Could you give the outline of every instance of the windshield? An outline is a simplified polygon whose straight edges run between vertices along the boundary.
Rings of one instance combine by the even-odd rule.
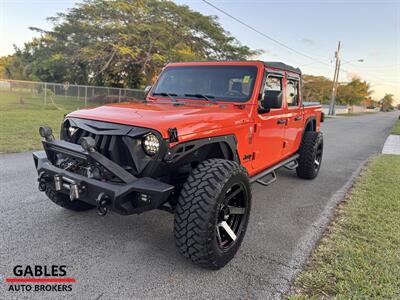
[[[238,102],[245,102],[250,99],[254,87],[257,71],[257,66],[183,66],[181,67],[171,67],[164,70],[161,75],[155,87],[152,92],[152,95],[170,95],[183,98],[189,98],[193,99]]]

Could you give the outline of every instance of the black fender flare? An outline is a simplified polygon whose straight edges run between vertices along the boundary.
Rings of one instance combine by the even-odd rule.
[[[302,138],[301,141],[303,141],[304,135],[306,131],[310,131],[308,130],[306,130],[310,123],[312,123],[311,131],[316,131],[316,124],[317,120],[315,116],[311,116],[313,117],[310,117],[305,121],[302,134]],[[315,128],[314,125],[314,121],[315,123]]]
[[[168,149],[166,154],[163,160],[169,163],[174,163],[179,161],[198,150],[199,149],[204,146],[212,144],[217,144],[220,146],[221,150],[225,157],[229,157],[231,153],[232,159],[240,164],[240,160],[237,151],[237,140],[234,134],[218,136],[193,140],[177,144],[172,148]]]
[[[314,116],[311,117],[309,117],[306,121],[304,125],[304,129],[303,134],[304,136],[304,131],[305,133],[307,127],[308,127],[310,123],[313,123],[315,122],[315,127],[314,124],[312,124],[311,132],[312,131],[316,131],[316,117]]]

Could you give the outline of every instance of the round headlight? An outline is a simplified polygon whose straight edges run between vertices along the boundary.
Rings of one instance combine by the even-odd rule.
[[[160,143],[158,139],[154,134],[150,133],[144,137],[142,141],[142,145],[144,150],[147,155],[152,156],[158,153],[160,147]]]
[[[68,128],[68,134],[71,138],[73,136],[78,129],[78,128],[71,126],[69,127]]]

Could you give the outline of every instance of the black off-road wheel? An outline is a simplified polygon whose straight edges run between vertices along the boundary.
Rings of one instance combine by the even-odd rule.
[[[304,134],[301,146],[299,152],[300,156],[298,160],[298,166],[296,170],[298,177],[305,179],[314,179],[318,174],[321,166],[323,151],[323,137],[322,133],[318,132],[310,131],[304,132]]]
[[[92,209],[95,207],[82,201],[77,200],[71,201],[68,195],[60,193],[55,191],[51,188],[47,187],[45,191],[46,194],[49,199],[57,205],[69,210],[78,211],[84,211]]]
[[[201,267],[212,269],[219,269],[226,265],[234,256],[239,248],[245,234],[248,222],[251,205],[251,190],[248,175],[245,169],[236,162],[220,159],[210,159],[201,163],[194,169],[182,188],[175,211],[174,234],[176,244],[182,255]]]

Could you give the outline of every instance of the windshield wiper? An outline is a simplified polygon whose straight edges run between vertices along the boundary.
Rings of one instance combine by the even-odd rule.
[[[205,100],[209,101],[213,103],[217,103],[214,99],[215,97],[210,95],[196,94],[184,94],[185,97],[193,97],[207,99]]]
[[[166,96],[173,100],[173,102],[178,102],[176,98],[174,97],[178,96],[177,94],[164,92],[155,92],[151,95],[157,95]]]

